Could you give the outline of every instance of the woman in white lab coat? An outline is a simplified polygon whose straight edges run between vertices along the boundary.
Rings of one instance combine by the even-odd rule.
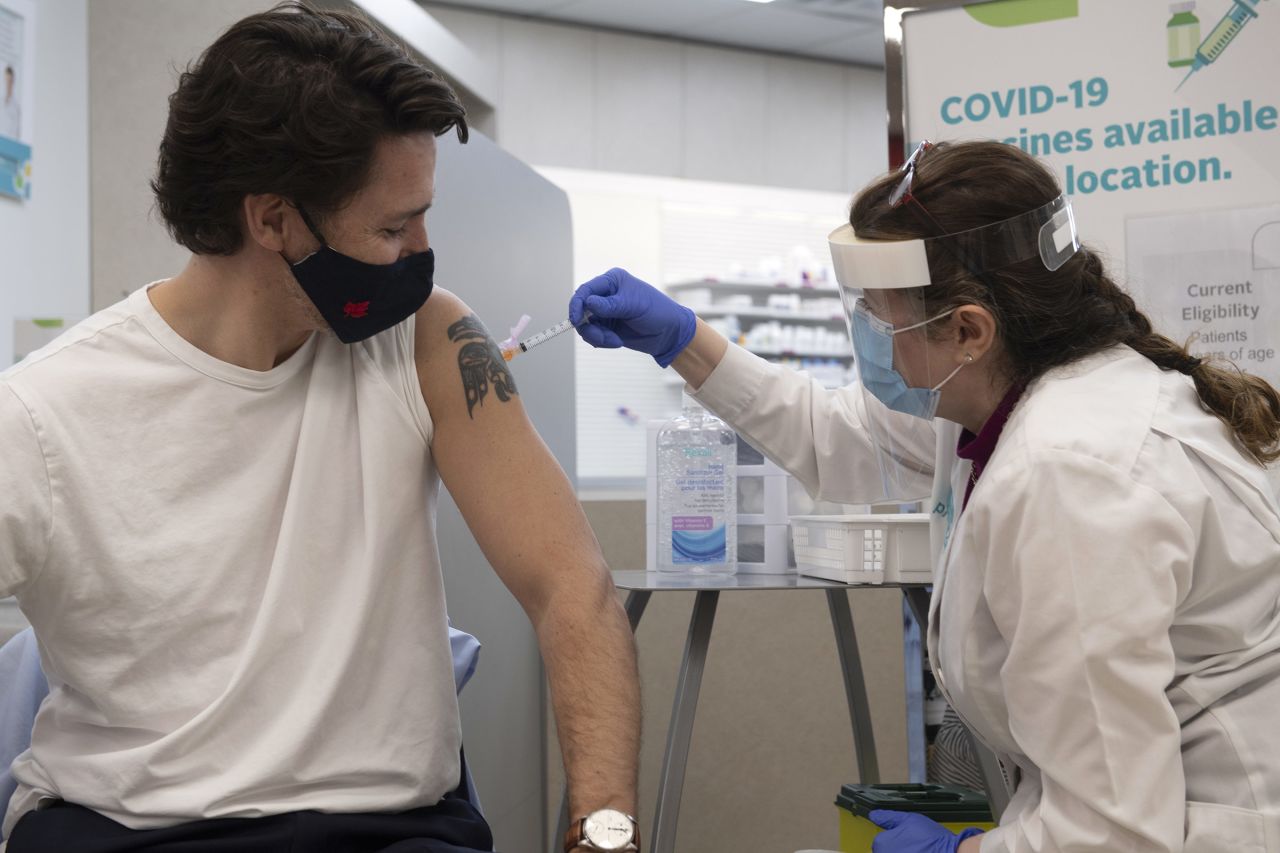
[[[999,828],[975,837],[957,836],[921,817],[884,816],[876,853],[1072,851],[1280,852],[1280,510],[1265,467],[1280,458],[1280,395],[1267,383],[1218,360],[1201,360],[1158,333],[1075,234],[1074,218],[1050,171],[1017,149],[994,143],[945,143],[919,149],[903,170],[874,182],[855,199],[848,225],[831,234],[833,257],[850,319],[860,382],[836,391],[730,344],[680,305],[618,269],[580,287],[570,312],[589,344],[639,349],[681,372],[698,399],[824,499],[849,503],[921,498],[932,512],[935,584],[928,629],[929,657],[948,700],[979,738],[998,753],[1017,785]]]

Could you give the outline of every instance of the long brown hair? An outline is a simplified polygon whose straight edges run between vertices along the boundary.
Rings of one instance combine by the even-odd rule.
[[[1010,381],[1026,383],[1048,370],[1118,344],[1126,344],[1162,368],[1191,376],[1203,406],[1227,424],[1250,457],[1264,465],[1280,458],[1280,395],[1270,384],[1222,359],[1202,360],[1171,339],[1156,332],[1130,296],[1110,278],[1099,255],[1084,247],[1056,271],[1048,271],[1037,258],[975,276],[945,250],[931,251],[929,261],[942,280],[913,294],[922,301],[928,317],[968,303],[984,307],[996,318],[1005,374]],[[1037,160],[1014,146],[993,141],[938,143],[919,160],[911,192],[947,233],[975,228],[1015,216],[1046,204],[1062,193],[1052,173]],[[856,197],[849,220],[860,238],[901,240],[933,236],[906,204],[893,208],[887,201],[902,177],[893,172],[872,183]]]

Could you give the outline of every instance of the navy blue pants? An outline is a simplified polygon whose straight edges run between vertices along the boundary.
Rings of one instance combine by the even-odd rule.
[[[132,830],[89,809],[67,802],[25,814],[13,829],[6,853],[221,853],[477,853],[492,850],[492,834],[483,817],[467,798],[464,785],[435,805],[394,814],[332,814],[306,811],[259,818],[226,818],[203,820],[160,829]]]

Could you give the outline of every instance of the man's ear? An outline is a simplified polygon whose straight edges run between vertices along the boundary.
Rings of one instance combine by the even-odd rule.
[[[242,203],[242,214],[246,239],[273,253],[281,253],[292,242],[296,245],[298,240],[297,229],[302,226],[300,217],[290,202],[277,194],[267,193],[246,195]]]

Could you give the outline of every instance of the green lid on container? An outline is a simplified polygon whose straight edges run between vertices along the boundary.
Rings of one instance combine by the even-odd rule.
[[[843,785],[836,801],[837,806],[865,819],[870,811],[881,809],[919,813],[939,822],[992,822],[991,812],[985,795],[963,788],[942,785],[906,783],[896,784]]]

